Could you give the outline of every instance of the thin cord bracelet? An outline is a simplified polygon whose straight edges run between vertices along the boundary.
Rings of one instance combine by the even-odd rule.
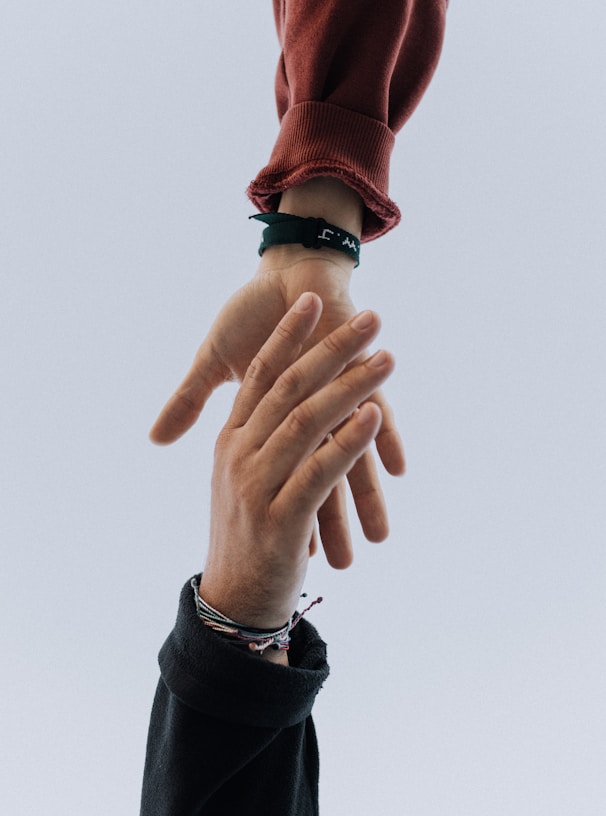
[[[323,598],[319,597],[300,613],[294,614],[282,628],[274,631],[260,630],[244,627],[221,613],[201,598],[199,592],[200,581],[198,576],[194,576],[190,583],[193,590],[197,614],[204,624],[218,633],[223,635],[240,645],[246,646],[252,651],[262,655],[265,650],[270,647],[281,650],[288,650],[290,642],[290,633],[305,614],[315,605],[322,602]],[[306,597],[305,593],[300,597]]]
[[[354,235],[341,228],[327,222],[322,218],[305,218],[285,213],[266,213],[250,216],[251,219],[260,221],[268,225],[263,232],[259,252],[261,256],[267,247],[288,244],[301,244],[305,247],[315,249],[330,248],[344,253],[355,261],[355,267],[359,266],[360,252],[360,240]]]

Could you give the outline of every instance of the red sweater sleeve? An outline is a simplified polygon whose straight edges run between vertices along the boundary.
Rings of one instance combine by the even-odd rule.
[[[371,240],[393,228],[400,220],[399,208],[388,196],[389,163],[395,135],[411,115],[421,98],[436,68],[442,44],[447,0],[274,0],[275,19],[282,51],[276,75],[276,99],[281,128],[268,165],[261,170],[248,189],[249,198],[263,212],[276,211],[282,191],[317,176],[336,176],[358,191],[366,205],[362,240]]]

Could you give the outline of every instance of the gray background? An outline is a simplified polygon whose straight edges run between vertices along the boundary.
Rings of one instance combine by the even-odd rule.
[[[597,0],[570,5],[518,0],[508,3],[455,2],[450,10],[445,50],[435,81],[396,146],[390,191],[405,213],[402,227],[365,250],[352,287],[356,303],[379,311],[384,322],[379,344],[394,351],[399,365],[387,388],[407,447],[409,472],[404,480],[384,479],[393,530],[388,542],[371,546],[354,525],[356,564],[346,573],[331,572],[320,556],[313,561],[306,589],[326,600],[309,615],[328,642],[332,674],[314,709],[322,756],[321,799],[323,814],[405,814],[409,816],[602,816],[606,806],[604,602],[605,438],[604,93],[606,14]],[[277,131],[272,78],[278,51],[269,3],[145,0],[3,0],[0,9],[1,518],[2,726],[0,811],[7,814],[136,814],[150,705],[157,677],[156,654],[174,619],[180,586],[204,563],[212,444],[236,391],[230,386],[215,395],[197,428],[173,448],[157,449],[146,440],[147,430],[186,368],[221,304],[255,269],[259,231],[242,191],[269,155]]]

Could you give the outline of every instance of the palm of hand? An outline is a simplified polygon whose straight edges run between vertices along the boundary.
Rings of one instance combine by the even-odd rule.
[[[221,382],[231,378],[241,381],[253,358],[275,328],[279,321],[304,291],[315,291],[323,300],[323,312],[317,327],[303,348],[304,352],[356,313],[350,297],[329,281],[319,282],[316,275],[302,275],[296,280],[291,277],[285,280],[275,273],[260,271],[258,275],[232,296],[220,313],[209,333],[218,378]],[[203,344],[199,353],[201,366],[207,367],[211,361]]]

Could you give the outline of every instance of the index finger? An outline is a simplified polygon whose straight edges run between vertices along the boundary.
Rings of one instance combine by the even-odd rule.
[[[268,339],[251,362],[244,377],[225,428],[233,428],[240,427],[245,424],[261,400],[278,378],[298,357],[305,341],[313,331],[321,315],[322,303],[320,299],[315,293],[308,292],[302,294],[280,321]]]

